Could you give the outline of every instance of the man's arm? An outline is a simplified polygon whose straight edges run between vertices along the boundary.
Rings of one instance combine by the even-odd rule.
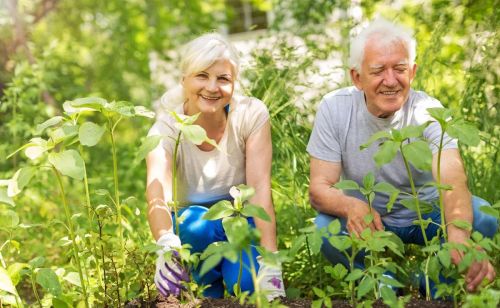
[[[373,209],[374,221],[369,225],[365,224],[364,217],[370,212],[367,203],[356,198],[345,195],[342,191],[331,186],[339,181],[342,170],[340,163],[335,163],[322,160],[311,157],[310,164],[310,182],[309,193],[312,206],[317,210],[323,213],[339,217],[346,218],[348,231],[358,235],[366,228],[369,227],[373,230],[383,230],[383,226],[379,214]]]
[[[459,228],[450,223],[455,220],[463,220],[469,222],[472,226],[473,220],[473,216],[471,202],[471,194],[467,186],[467,178],[465,173],[463,164],[458,149],[448,149],[441,152],[441,183],[452,186],[452,190],[443,191],[444,212],[447,225],[448,241],[452,243],[456,243],[465,244],[470,237],[470,231]],[[469,268],[465,277],[468,291],[475,291],[485,278],[492,282],[496,275],[494,268],[487,260],[480,262],[474,262]],[[454,263],[457,264],[461,261],[462,255],[457,251],[453,251],[451,256]],[[438,154],[433,155],[433,175],[436,180],[437,177],[437,166]]]

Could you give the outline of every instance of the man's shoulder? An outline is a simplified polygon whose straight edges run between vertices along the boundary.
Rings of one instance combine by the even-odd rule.
[[[441,102],[435,98],[431,96],[425,92],[411,89],[410,94],[410,99],[413,103],[413,105],[417,107],[419,105],[425,105],[429,107],[437,107],[442,106]]]
[[[360,92],[356,87],[352,86],[350,87],[346,87],[335,90],[330,92],[323,96],[323,100],[326,101],[336,101],[341,102],[346,101],[355,97]]]

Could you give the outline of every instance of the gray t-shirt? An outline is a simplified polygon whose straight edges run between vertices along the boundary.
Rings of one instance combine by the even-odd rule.
[[[439,101],[422,92],[410,90],[409,98],[402,108],[389,118],[377,118],[369,112],[366,106],[363,92],[353,87],[347,87],[330,93],[323,97],[318,109],[312,133],[307,148],[308,153],[315,158],[330,162],[340,162],[342,167],[342,177],[362,184],[363,177],[370,171],[374,173],[376,182],[388,182],[403,191],[411,193],[411,187],[404,163],[400,153],[389,163],[377,169],[373,157],[377,151],[379,143],[375,143],[365,150],[360,150],[360,145],[366,143],[370,136],[381,130],[399,129],[411,125],[420,125],[431,119],[426,110],[432,107],[443,107]],[[385,224],[396,226],[409,226],[417,217],[416,212],[408,209],[400,203],[401,195],[395,203],[391,212],[387,214],[386,205],[390,197],[386,194],[377,193],[373,205],[380,214]],[[437,189],[429,186],[423,187],[427,183],[433,181],[432,172],[420,170],[410,167],[417,190],[420,189],[419,198],[430,203],[438,197]],[[437,152],[441,130],[438,123],[434,122],[427,127],[423,134],[433,154]],[[445,135],[444,148],[457,148],[457,141]],[[346,194],[365,200],[361,193],[354,191],[345,191]]]

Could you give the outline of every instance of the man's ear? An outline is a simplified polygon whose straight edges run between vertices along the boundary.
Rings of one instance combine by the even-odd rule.
[[[350,72],[352,83],[359,89],[357,90],[362,90],[361,82],[361,78],[360,74],[356,69],[352,68],[351,70],[350,68]]]
[[[412,67],[410,78],[410,84],[413,81],[416,75],[417,69],[417,65],[415,62]]]

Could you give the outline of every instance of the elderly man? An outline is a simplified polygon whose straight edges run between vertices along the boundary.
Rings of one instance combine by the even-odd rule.
[[[379,19],[372,22],[350,43],[350,74],[354,87],[343,88],[327,94],[320,103],[307,149],[311,157],[310,170],[310,197],[313,207],[320,212],[315,220],[318,228],[327,226],[332,220],[339,219],[344,231],[358,235],[366,228],[392,231],[407,243],[425,244],[420,227],[411,223],[417,219],[417,214],[397,201],[391,212],[386,211],[388,196],[378,193],[373,203],[373,220],[368,225],[363,218],[369,213],[369,207],[362,195],[357,192],[345,192],[332,187],[342,177],[361,184],[364,176],[372,170],[377,182],[387,182],[406,192],[411,192],[409,180],[403,160],[399,153],[393,161],[377,169],[372,156],[378,151],[376,144],[360,152],[359,148],[377,131],[403,128],[409,125],[419,125],[429,120],[426,109],[432,107],[441,107],[440,102],[424,93],[412,90],[411,85],[416,73],[417,66],[414,62],[416,51],[416,42],[408,30],[385,20]],[[498,228],[496,219],[479,211],[479,207],[488,203],[470,194],[464,168],[455,140],[445,135],[445,145],[441,159],[441,182],[452,186],[452,190],[444,191],[444,215],[447,222],[462,220],[470,222],[474,229],[489,237],[493,236]],[[433,173],[412,169],[413,179],[420,192],[420,199],[434,204],[439,197],[435,187],[423,185],[436,177],[437,146],[441,132],[438,123],[432,123],[423,131],[433,155]],[[466,273],[465,279],[467,291],[475,291],[484,279],[492,281],[497,273],[489,261],[485,260],[471,264]],[[466,243],[470,236],[470,232],[448,224],[448,242]],[[330,262],[348,264],[344,255],[325,241],[321,250]],[[431,223],[425,231],[429,240],[437,234],[438,227]],[[441,219],[439,209],[424,216],[439,224]],[[452,260],[456,265],[461,261],[461,255],[455,251],[452,255]],[[358,260],[357,265],[362,266],[363,260]]]

